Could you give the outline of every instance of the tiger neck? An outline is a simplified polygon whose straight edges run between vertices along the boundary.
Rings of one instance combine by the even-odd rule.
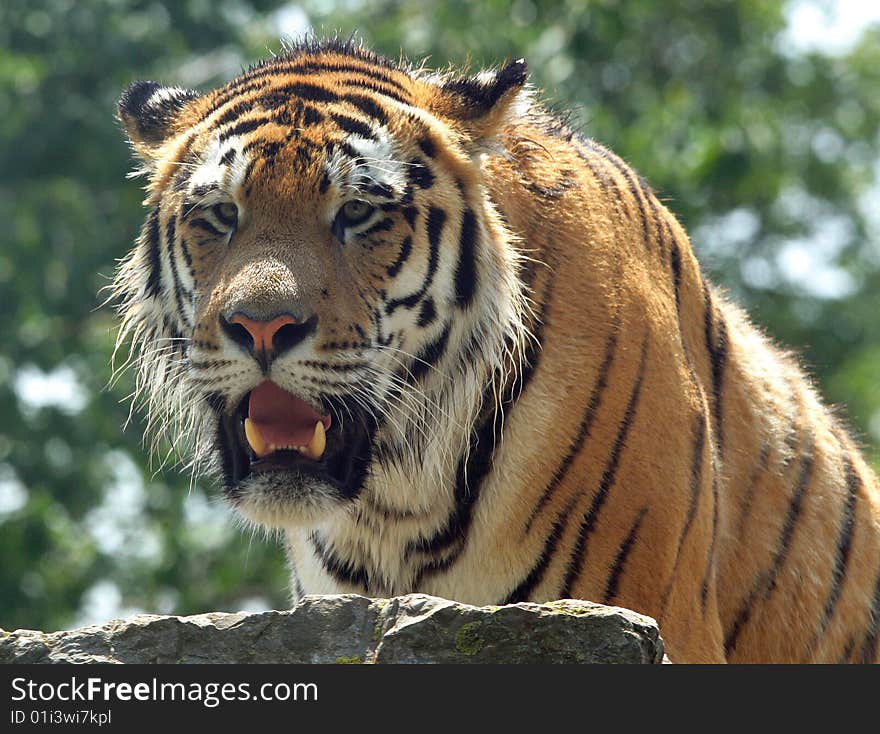
[[[511,403],[522,386],[529,359],[527,333],[531,319],[521,305],[519,272],[511,248],[495,247],[497,273],[485,278],[484,292],[468,313],[452,321],[447,352],[437,370],[429,370],[419,390],[420,408],[399,416],[377,433],[369,477],[354,506],[309,531],[304,542],[300,531],[299,548],[292,561],[321,566],[321,574],[333,590],[375,594],[395,594],[418,590],[430,575],[449,563],[462,551],[483,482],[490,471],[496,444],[500,440],[505,406]]]

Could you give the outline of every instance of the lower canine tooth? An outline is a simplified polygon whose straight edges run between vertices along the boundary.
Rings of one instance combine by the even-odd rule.
[[[263,439],[257,428],[249,418],[246,418],[244,422],[245,435],[250,446],[258,458],[263,458],[274,451],[274,447]]]
[[[314,434],[308,446],[300,449],[302,454],[313,460],[318,460],[322,457],[326,447],[326,436],[324,427],[322,422],[318,421],[315,426]]]

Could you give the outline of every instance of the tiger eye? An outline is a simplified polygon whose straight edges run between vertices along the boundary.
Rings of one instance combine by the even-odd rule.
[[[359,223],[367,218],[373,212],[373,207],[368,202],[361,200],[352,200],[345,203],[342,208],[342,215],[349,225]]]
[[[233,202],[223,202],[214,205],[213,210],[214,214],[221,223],[229,227],[233,227],[236,225],[238,217],[238,208]]]

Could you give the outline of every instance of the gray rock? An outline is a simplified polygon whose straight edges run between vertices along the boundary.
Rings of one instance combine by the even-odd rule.
[[[568,599],[545,604],[524,603],[501,607],[476,607],[416,593],[389,599],[372,599],[355,595],[307,596],[293,610],[258,613],[211,613],[185,617],[142,615],[75,630],[48,633],[28,630],[0,631],[0,663],[210,663],[663,663],[663,645],[655,620],[625,609]]]

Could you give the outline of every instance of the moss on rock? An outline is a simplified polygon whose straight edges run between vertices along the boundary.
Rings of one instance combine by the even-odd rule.
[[[455,638],[456,649],[463,654],[470,656],[475,655],[481,651],[485,644],[479,630],[482,626],[482,622],[478,621],[474,621],[462,625],[457,632]]]

